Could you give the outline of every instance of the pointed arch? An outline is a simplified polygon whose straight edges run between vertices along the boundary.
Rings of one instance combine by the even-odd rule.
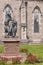
[[[40,16],[41,12],[39,7],[37,6],[36,6],[33,11],[34,19],[34,32],[37,33],[38,33],[40,29],[39,28]]]
[[[4,7],[3,11],[5,11],[7,7],[13,12],[12,7],[8,4]]]
[[[32,12],[33,14],[36,8],[41,14],[41,11],[39,7],[40,6],[36,6],[33,10]]]

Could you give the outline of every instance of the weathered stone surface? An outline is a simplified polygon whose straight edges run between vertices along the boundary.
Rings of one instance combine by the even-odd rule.
[[[35,0],[36,1],[32,0],[31,1],[29,0],[28,1],[26,0],[27,2],[27,36],[33,41],[41,41],[42,38],[43,40],[43,2],[38,0],[37,1]],[[8,4],[10,5],[13,11],[12,16],[13,14],[13,18],[17,21],[17,36],[20,40],[21,36],[21,14],[20,9],[22,2],[22,0],[3,0],[5,1],[1,0],[0,1],[0,38],[4,37],[2,38],[4,38],[5,34],[4,27],[5,16],[4,18],[5,14],[3,11],[5,6]],[[37,5],[40,9],[41,11],[41,16],[39,24],[40,30],[40,32],[38,33],[34,33],[34,26],[33,13],[32,13],[34,9]],[[23,11],[22,14],[24,13]],[[22,15],[22,17],[23,17],[23,16]]]
[[[16,38],[15,40],[14,38],[10,39],[12,38],[8,39],[9,38],[1,40],[4,42],[4,47],[3,56],[19,56],[20,55],[19,50],[19,42],[20,40]]]

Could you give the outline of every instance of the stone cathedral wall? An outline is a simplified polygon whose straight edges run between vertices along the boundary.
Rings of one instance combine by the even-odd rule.
[[[43,41],[43,2],[42,1],[38,2],[40,1],[28,1],[27,8],[27,34],[29,38],[33,41],[38,41],[36,42],[41,41],[41,38]],[[20,12],[20,8],[22,1],[21,0],[17,1],[19,0],[0,0],[0,38],[3,38],[5,34],[4,31],[4,11],[3,11],[5,6],[8,4],[10,5],[13,11],[12,16],[13,14],[13,18],[17,21],[17,35],[19,39],[21,34],[20,35],[21,30],[20,32],[21,28],[20,25],[21,21]],[[33,13],[33,9],[37,6],[39,6],[41,12],[41,16],[39,25],[40,31],[39,33],[34,33],[34,26],[33,15],[32,11]],[[23,14],[23,13],[22,12],[22,14]]]
[[[42,38],[43,40],[43,2],[33,1],[29,2],[28,3],[28,7],[27,8],[28,14],[27,15],[28,27],[28,35],[33,41],[37,41],[37,42],[41,41]],[[34,9],[37,5],[40,9],[41,13],[39,25],[39,33],[34,33],[34,24],[33,17],[33,13],[32,13]]]

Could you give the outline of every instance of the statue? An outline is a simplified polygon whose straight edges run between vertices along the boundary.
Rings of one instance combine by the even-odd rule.
[[[17,22],[14,22],[12,25],[12,29],[13,37],[15,37],[17,30]]]
[[[17,28],[17,22],[13,20],[12,19],[11,14],[10,13],[6,13],[6,15],[4,16],[6,16],[5,20],[4,24],[5,22],[5,35],[6,33],[5,37],[11,38],[9,37],[14,38],[16,36]]]
[[[8,35],[12,37],[15,37],[16,36],[17,28],[17,22],[11,21],[9,23],[9,28]]]

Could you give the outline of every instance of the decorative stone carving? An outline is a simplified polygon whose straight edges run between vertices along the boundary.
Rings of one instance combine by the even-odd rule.
[[[26,3],[24,2],[22,2],[22,4],[20,8],[21,8],[21,40],[27,40],[27,36],[26,38],[27,32],[27,14],[26,16],[27,12],[26,9],[27,11],[26,7]]]

